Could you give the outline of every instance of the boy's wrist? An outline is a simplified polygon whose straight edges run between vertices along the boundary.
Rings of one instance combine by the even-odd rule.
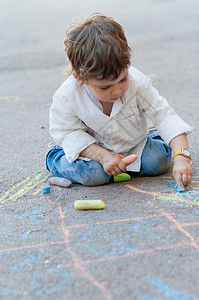
[[[173,161],[174,161],[174,165],[176,163],[187,163],[191,165],[192,164],[190,158],[186,157],[182,155],[179,155],[175,157]]]
[[[95,144],[92,144],[82,151],[81,151],[80,155],[96,161],[102,163],[103,159],[104,159],[105,155],[109,153],[109,151],[98,145],[94,143]]]

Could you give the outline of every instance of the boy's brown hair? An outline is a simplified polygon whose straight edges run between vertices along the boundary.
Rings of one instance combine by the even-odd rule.
[[[66,33],[65,47],[65,51],[72,67],[72,71],[76,72],[78,76],[83,82],[89,79],[93,78],[101,80],[106,79],[114,79],[118,78],[121,72],[130,65],[131,49],[128,43],[121,25],[116,22],[111,18],[98,13],[92,13],[85,21],[76,23],[70,27]]]

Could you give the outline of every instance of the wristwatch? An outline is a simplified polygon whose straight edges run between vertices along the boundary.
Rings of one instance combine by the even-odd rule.
[[[191,161],[191,153],[188,149],[184,148],[182,148],[174,152],[173,156],[173,160],[174,160],[176,156],[180,155],[184,155],[182,156],[189,158]]]

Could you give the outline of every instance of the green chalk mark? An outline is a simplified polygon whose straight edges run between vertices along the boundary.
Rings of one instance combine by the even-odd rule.
[[[32,233],[32,232],[39,231],[39,229],[32,229],[26,232],[27,236],[28,235]]]

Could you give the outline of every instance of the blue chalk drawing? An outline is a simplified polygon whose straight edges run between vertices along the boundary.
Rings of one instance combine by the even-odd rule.
[[[9,251],[1,252],[0,255],[12,254],[15,253],[23,253],[23,250],[7,250]]]
[[[34,296],[43,297],[41,296],[52,294],[59,290],[67,284],[70,279],[67,273],[63,270],[48,269],[41,273],[35,272],[31,282],[27,282],[26,288],[23,289],[25,290],[12,288],[0,285],[0,291],[7,294],[11,294],[19,296],[24,295]],[[28,258],[20,262],[12,267],[12,271],[17,271],[17,273],[23,272],[25,273],[30,271],[30,268],[34,267],[34,269],[42,263],[40,258],[44,257],[45,252],[43,248],[38,248],[38,255],[27,254]],[[14,254],[20,254],[26,251],[17,251],[17,250],[11,253]],[[14,274],[14,276],[13,282],[17,281]],[[3,254],[10,254],[10,251],[8,251]],[[49,279],[49,274],[52,274],[50,280]],[[57,278],[57,283],[53,283]],[[27,268],[24,267],[27,266]],[[56,278],[55,277],[56,274]]]
[[[41,296],[52,294],[59,290],[68,283],[69,279],[69,278],[66,272],[62,270],[57,270],[51,269],[47,271],[49,272],[47,273],[56,273],[60,275],[63,279],[54,287],[49,289],[48,286],[48,282],[44,285],[42,278],[43,277],[39,274],[33,277],[32,281],[31,282],[32,290],[30,294],[32,296],[36,296],[43,297]]]
[[[86,248],[92,253],[99,257],[104,258],[110,257],[111,256],[123,254],[131,251],[135,251],[137,250],[136,248],[132,248],[126,247],[124,245],[125,240],[126,240],[130,239],[133,233],[131,234],[123,235],[123,236],[116,244],[117,250],[111,251],[105,254],[104,255],[99,253],[97,250],[85,243],[82,245]],[[104,229],[104,227],[111,226],[110,224],[107,224],[103,225],[97,226],[93,228],[82,237],[82,240],[86,242],[87,240],[89,243],[89,238],[97,231]],[[133,227],[133,225],[131,224],[117,224],[117,226],[124,226]],[[113,226],[116,226],[114,223]]]
[[[178,192],[176,193],[180,192],[181,193],[182,192],[178,184],[174,182],[170,181],[169,180],[169,184],[173,186],[173,187],[177,190],[172,192]]]
[[[1,228],[3,226],[13,225],[12,224],[12,222],[7,222],[9,223],[0,223]]]
[[[0,232],[0,235],[15,236],[16,237],[23,237],[23,234],[19,234],[6,232]]]
[[[30,220],[35,222],[40,221],[46,219],[42,216],[39,216],[40,212],[40,210],[38,209],[36,209],[28,215],[28,217]]]
[[[167,299],[174,300],[199,300],[199,298],[195,297],[193,297],[181,291],[175,289],[175,288],[168,285],[162,281],[155,277],[151,277],[150,280],[150,285],[156,289],[159,293]],[[147,295],[140,295],[140,298],[146,300],[150,300],[163,299],[161,298],[154,298],[153,296]]]
[[[29,231],[28,229],[25,229],[23,234],[6,232],[0,232],[0,235],[13,236],[20,238],[25,238],[23,239],[31,238],[36,236],[37,237],[44,237],[50,239],[54,236],[47,234],[39,234],[38,232],[39,230],[34,231],[33,229],[33,231],[30,235],[29,233],[28,235]]]
[[[27,229],[23,232],[25,233],[21,236],[26,239],[30,237],[30,236],[35,237],[35,236],[38,237],[45,237],[51,239],[53,236],[49,234],[40,234],[38,233],[39,229],[38,231],[36,230],[34,234],[34,230],[31,234],[28,234],[29,230]]]
[[[34,264],[38,264],[41,258],[44,254],[44,250],[41,248],[39,248],[38,251],[39,251],[38,255],[36,255],[28,254],[28,258],[24,260],[11,268],[16,271],[23,268],[26,264],[28,264],[32,262],[34,262]],[[26,272],[26,270],[22,270],[20,271]]]
[[[7,288],[3,286],[0,286],[0,291],[1,291],[8,294],[9,292],[9,294],[20,295],[27,295],[27,292],[24,292],[20,290],[13,289]]]
[[[4,214],[0,215],[1,218],[7,218],[5,219],[11,218],[13,221],[13,218],[19,219],[23,219],[28,218],[30,221],[35,222],[39,222],[44,220],[45,219],[42,215],[39,209],[36,209],[34,210],[30,213],[26,213],[19,215],[21,214]],[[11,222],[10,224],[12,224]]]
[[[141,295],[140,298],[144,300],[162,300],[162,298],[153,297],[148,295]]]
[[[140,250],[136,247],[127,247],[126,245],[131,239],[132,238],[138,236],[142,236],[150,239],[151,240],[155,240],[162,243],[166,241],[165,238],[161,237],[161,236],[149,233],[144,230],[146,229],[141,226],[148,225],[156,218],[150,218],[152,219],[144,220],[135,224],[126,224],[122,223],[112,224],[106,224],[98,226],[96,226],[90,230],[82,237],[82,241],[84,241],[83,246],[87,249],[92,253],[101,258],[106,258],[112,256],[120,255],[126,253],[135,251]],[[93,237],[94,239],[98,231],[100,235],[100,231],[104,230],[107,226],[122,227],[127,227],[131,229],[131,232],[126,234],[122,234],[116,242],[111,243],[111,241],[110,240],[110,245],[115,248],[116,248],[116,250],[112,250],[106,253],[102,254],[96,249],[90,245],[89,244],[91,241]],[[110,238],[114,237],[113,241],[117,239],[117,231],[115,234],[111,234]],[[102,235],[100,236],[103,236],[103,232]]]
[[[199,215],[190,215],[181,214],[177,214],[178,217],[187,218],[189,218],[194,219],[192,218],[196,219],[194,218],[199,218]],[[197,209],[195,209],[191,211],[193,214],[196,214],[194,213],[198,214],[199,210]]]
[[[157,291],[168,299],[174,300],[199,300],[199,298],[194,297],[194,298],[180,291],[179,291],[172,287],[166,284],[162,281],[161,281],[155,277],[152,277],[151,280],[151,285],[157,289]]]
[[[199,216],[194,216],[196,215],[191,216],[189,215],[177,214],[178,217],[187,218],[196,219],[194,218],[199,218]]]
[[[52,279],[50,282],[47,277],[46,283],[43,283],[43,275],[39,274],[34,275],[33,279],[30,283],[31,289],[30,291],[24,290],[9,288],[0,285],[0,291],[8,294],[21,295],[25,295],[36,296],[43,297],[41,296],[52,294],[64,287],[69,281],[70,280],[68,274],[63,270],[54,270],[50,269],[49,271],[48,269],[46,274],[51,273],[56,273],[58,274],[60,278],[59,283],[57,283],[53,288],[52,285]],[[49,289],[49,285],[51,286]]]
[[[140,228],[141,226],[146,224],[156,219],[157,218],[150,218],[152,219],[144,220],[142,221],[137,223],[134,227],[134,232],[140,235],[144,236],[158,240],[163,241],[161,242],[165,242],[165,238],[162,237],[157,235],[151,234],[147,232],[141,231]]]
[[[168,189],[168,187],[164,185],[162,185],[165,191],[169,193],[174,193],[174,190]],[[173,183],[168,182],[172,185],[173,187]]]

